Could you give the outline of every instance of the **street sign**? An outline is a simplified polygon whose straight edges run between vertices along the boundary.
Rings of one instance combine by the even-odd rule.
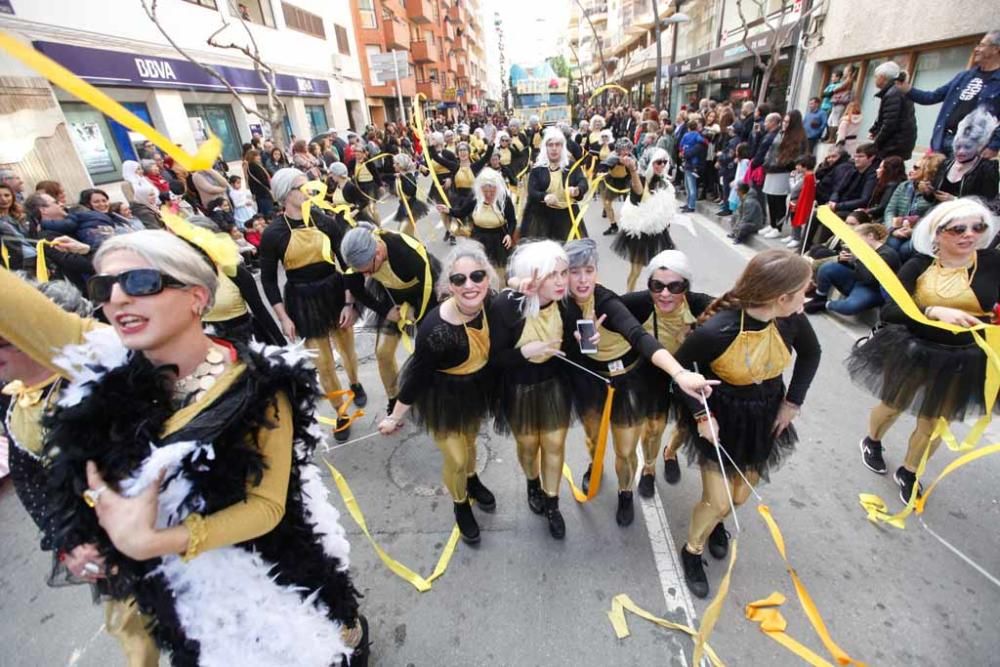
[[[407,51],[393,51],[386,53],[370,54],[369,59],[370,69],[372,77],[384,83],[406,78],[412,76],[409,67]]]

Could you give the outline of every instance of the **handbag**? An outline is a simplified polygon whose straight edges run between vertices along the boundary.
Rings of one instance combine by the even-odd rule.
[[[765,179],[765,170],[763,165],[756,167],[752,167],[748,169],[744,177],[744,182],[756,188],[762,187]]]

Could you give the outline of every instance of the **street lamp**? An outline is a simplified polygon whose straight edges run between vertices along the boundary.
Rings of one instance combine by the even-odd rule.
[[[655,91],[654,95],[656,108],[660,110],[661,102],[662,58],[660,37],[661,25],[658,9],[657,0],[652,0],[652,4],[655,22],[656,56],[656,66]],[[672,23],[674,27],[674,34],[671,58],[672,65],[676,54],[678,24],[690,22],[690,18],[685,12],[676,11],[662,21],[663,27]],[[668,107],[670,97],[672,93],[672,77],[668,82]],[[680,1],[675,5],[679,9]]]

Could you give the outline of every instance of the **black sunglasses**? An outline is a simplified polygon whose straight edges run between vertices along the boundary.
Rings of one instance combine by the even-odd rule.
[[[667,160],[654,160],[653,163],[655,165],[663,165],[667,164]]]
[[[673,281],[666,283],[651,278],[648,282],[648,289],[655,294],[659,294],[665,289],[672,294],[681,294],[686,292],[690,286],[688,280]]]
[[[939,233],[946,233],[950,235],[958,237],[964,235],[971,227],[971,231],[977,234],[985,233],[990,228],[985,222],[979,222],[971,225],[959,224],[948,227],[939,228]]]
[[[115,275],[95,275],[87,283],[89,297],[94,303],[101,304],[107,303],[111,298],[113,288],[117,283],[125,294],[134,297],[148,296],[158,294],[168,287],[186,287],[184,283],[155,269],[142,268],[125,271]]]
[[[452,274],[449,276],[449,280],[452,285],[458,287],[465,286],[467,279],[471,279],[473,283],[478,284],[482,283],[487,278],[488,274],[486,270],[475,270],[468,274],[469,275],[458,273]]]

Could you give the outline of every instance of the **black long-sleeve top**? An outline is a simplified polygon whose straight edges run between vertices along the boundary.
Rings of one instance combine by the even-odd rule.
[[[740,333],[741,309],[727,309],[717,313],[696,328],[687,336],[674,356],[680,364],[689,370],[696,370],[709,379],[720,379],[713,373],[711,364],[726,351]],[[791,381],[786,392],[786,399],[796,405],[802,405],[819,365],[821,354],[821,346],[810,322],[804,314],[799,313],[775,320],[776,327],[787,347],[796,353]],[[743,323],[744,331],[758,331],[767,327],[770,323],[757,320],[746,313]],[[701,400],[681,393],[682,398],[693,412],[698,413],[702,408]]]
[[[271,197],[270,184],[270,177],[267,171],[261,164],[252,161],[247,164],[248,187],[255,199]]]
[[[432,145],[429,149],[430,155],[433,160],[448,168],[452,176],[458,171],[461,165],[460,161],[454,154],[449,151],[440,152]],[[478,175],[485,165],[487,165],[493,152],[493,145],[492,143],[487,146],[486,152],[477,160],[469,162],[473,174]]]
[[[385,244],[387,252],[387,261],[393,272],[401,281],[408,282],[416,278],[416,283],[411,287],[399,290],[383,286],[391,298],[391,302],[380,299],[374,294],[356,282],[350,282],[348,286],[358,302],[377,313],[380,317],[384,317],[396,305],[400,306],[409,302],[414,319],[418,316],[424,299],[426,272],[425,260],[398,234],[393,232],[384,232],[378,238]],[[431,294],[424,317],[430,311],[435,302],[433,287],[437,280],[441,266],[425,248],[425,254],[430,265],[431,275]],[[350,273],[348,277],[358,276]]]
[[[525,322],[520,309],[522,295],[510,289],[505,289],[493,299],[488,310],[488,315],[490,326],[490,362],[501,372],[506,382],[516,384],[534,384],[550,379],[564,370],[558,365],[565,364],[554,357],[540,364],[534,363],[526,359],[516,345],[523,333]],[[558,303],[554,302],[544,308],[559,308]]]
[[[247,305],[253,317],[261,328],[265,330],[270,340],[284,344],[285,337],[261,298],[259,289],[253,275],[243,264],[238,264],[236,275],[231,278]]]
[[[977,255],[977,267],[970,285],[983,311],[991,313],[1000,299],[1000,250],[978,250]],[[965,345],[974,343],[971,334],[966,333],[956,334],[933,326],[921,324],[909,318],[893,300],[889,300],[881,310],[881,319],[888,323],[905,324],[912,333],[928,341],[950,345]],[[934,258],[918,254],[907,261],[898,272],[898,278],[904,287],[912,296],[915,292],[918,278],[933,264]],[[982,321],[990,321],[985,316]]]
[[[851,169],[839,184],[828,200],[836,203],[835,212],[846,214],[856,209],[867,207],[877,184],[876,166],[872,164],[864,172],[860,172],[855,168]]]
[[[477,199],[474,197],[463,199],[458,206],[451,208],[449,213],[453,217],[464,220],[470,225],[474,225],[472,217],[477,205]],[[503,213],[503,217],[505,221],[504,231],[508,234],[513,234],[517,224],[515,207],[509,195],[505,200]]]
[[[279,214],[262,233],[259,250],[261,273],[261,281],[265,295],[271,305],[282,303],[282,295],[278,285],[277,272],[278,264],[283,262],[286,249],[291,236],[289,225],[294,229],[303,228],[303,221],[289,219]],[[310,218],[317,228],[330,238],[332,248],[341,267],[346,265],[340,252],[341,242],[348,228],[341,216],[333,217],[327,215],[317,208],[313,208]],[[286,276],[289,281],[312,282],[322,280],[339,271],[336,266],[325,261],[286,271]],[[362,292],[363,277],[357,274],[344,275],[345,286],[353,292]]]
[[[609,361],[599,361],[581,352],[574,335],[577,319],[592,319],[596,322],[601,316],[605,317],[601,327],[619,334],[629,342],[631,349],[619,359],[626,368],[640,357],[650,361],[654,353],[663,349],[659,342],[648,333],[615,292],[597,284],[594,293],[594,313],[584,314],[579,304],[570,297],[560,302],[564,332],[563,337],[563,350],[570,359],[596,372],[607,374]]]
[[[510,165],[515,177],[519,176],[524,169],[529,166],[530,158],[530,145],[524,132],[511,135],[511,142],[509,146],[511,153],[511,161]],[[521,148],[518,148],[513,139],[517,139],[520,143]]]
[[[458,166],[458,157],[451,150],[446,148],[439,152],[435,146],[429,145],[427,152],[431,162],[435,162],[448,169],[447,178],[453,178]],[[433,169],[433,164],[429,162],[428,166]]]
[[[551,172],[548,166],[541,166],[531,169],[528,181],[528,202],[545,206],[544,200],[550,184]],[[570,173],[568,187],[579,187],[579,195],[573,199],[577,201],[582,200],[587,193],[588,185],[583,171],[579,168]],[[567,167],[558,172],[560,178],[564,179],[571,168]]]
[[[583,155],[583,149],[577,142],[570,138],[566,138],[566,145],[567,149],[573,157],[574,162],[579,160]]]
[[[774,131],[765,133],[758,144],[751,160],[750,168],[753,169],[763,166],[766,161],[767,155],[777,135],[777,131]]]
[[[1000,187],[1000,179],[998,179],[998,172],[1000,165],[997,160],[980,159],[979,163],[970,171],[963,175],[962,179],[957,182],[948,181],[947,175],[954,163],[954,157],[939,168],[934,180],[934,189],[943,191],[956,197],[977,196],[990,200],[997,198]],[[932,194],[926,197],[933,203],[937,201]]]
[[[370,201],[367,195],[361,189],[358,185],[351,180],[347,180],[340,189],[341,189],[344,198],[351,206],[359,209],[363,209],[367,207]],[[328,198],[332,200],[333,193],[336,187],[328,191]],[[331,179],[329,182],[335,186],[336,182]]]
[[[894,272],[898,272],[900,268],[901,262],[898,252],[886,244],[884,244],[878,248],[876,252],[891,269]],[[856,284],[860,284],[869,287],[878,288],[879,282],[867,267],[863,263],[855,261]]]
[[[418,190],[417,183],[417,179],[415,174],[396,174],[397,181],[401,184],[402,191],[408,200],[413,200],[417,195]]]

